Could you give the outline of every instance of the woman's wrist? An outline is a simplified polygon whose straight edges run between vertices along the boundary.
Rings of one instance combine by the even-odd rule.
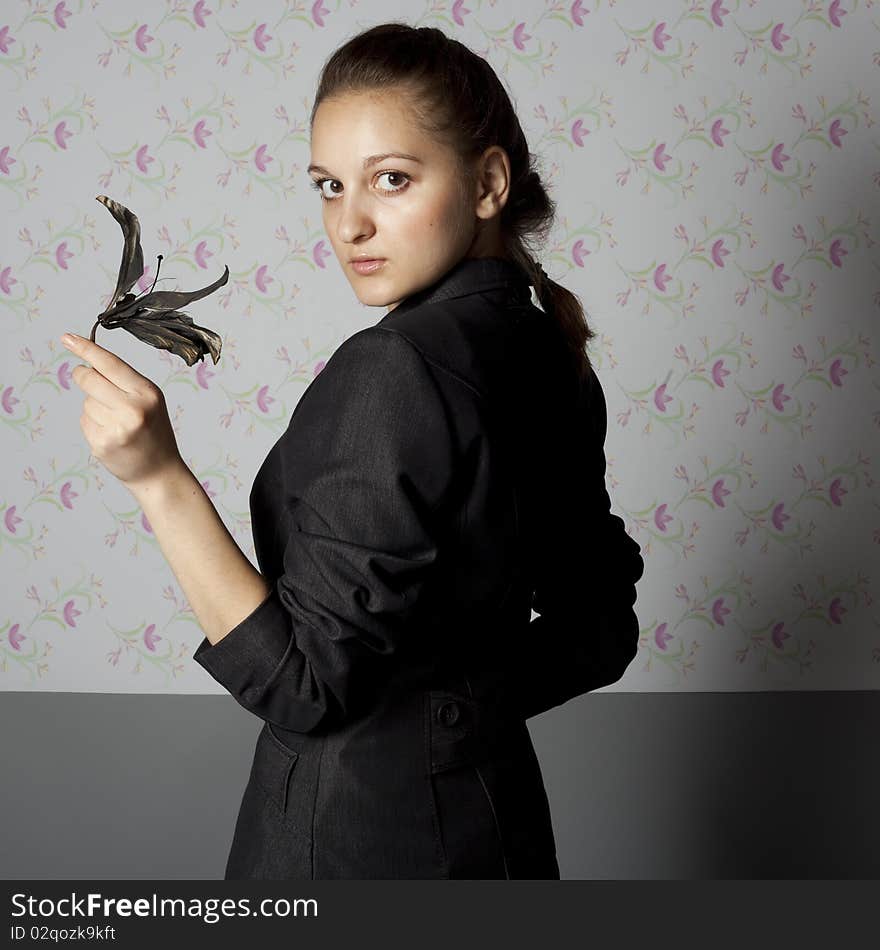
[[[183,493],[192,492],[197,478],[179,455],[177,460],[142,482],[123,483],[143,508],[149,505],[162,504],[166,499],[179,496]]]

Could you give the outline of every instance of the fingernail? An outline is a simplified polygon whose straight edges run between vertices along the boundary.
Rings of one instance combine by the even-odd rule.
[[[75,346],[79,338],[74,335],[68,333],[64,333],[60,339],[62,343],[66,346]]]

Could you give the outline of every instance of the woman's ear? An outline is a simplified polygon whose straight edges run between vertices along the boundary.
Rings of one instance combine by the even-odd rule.
[[[478,190],[477,217],[491,219],[500,214],[509,197],[511,173],[509,159],[505,150],[501,146],[494,145],[485,150],[479,161],[477,173]]]

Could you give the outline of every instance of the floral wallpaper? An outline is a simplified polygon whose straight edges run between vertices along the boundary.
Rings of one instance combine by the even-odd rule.
[[[598,334],[590,351],[609,401],[608,482],[614,505],[647,559],[637,604],[641,628],[639,655],[614,690],[866,689],[880,687],[880,498],[875,484],[880,444],[880,370],[878,359],[880,172],[880,3],[863,0],[631,0],[565,3],[442,1],[408,6],[406,23],[438,26],[485,56],[506,83],[559,214],[542,260],[547,272],[579,295]],[[219,692],[190,656],[203,634],[133,497],[91,455],[78,423],[83,395],[69,375],[77,361],[57,340],[65,329],[86,335],[115,287],[122,247],[120,228],[94,198],[105,193],[139,215],[145,264],[136,292],[150,289],[162,254],[159,289],[193,289],[231,270],[225,287],[186,310],[223,337],[222,360],[187,367],[181,359],[100,327],[96,339],[162,387],[183,457],[254,564],[247,499],[253,477],[311,379],[345,337],[385,315],[358,303],[322,230],[319,197],[308,186],[308,117],[319,68],[332,50],[356,31],[402,15],[399,5],[377,2],[9,0],[0,12],[0,193],[5,221],[0,249],[0,300],[5,342],[0,398],[3,475],[0,490],[0,684],[7,690]]]

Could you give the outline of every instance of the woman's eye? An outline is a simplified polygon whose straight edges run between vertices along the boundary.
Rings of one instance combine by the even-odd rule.
[[[389,193],[396,193],[404,190],[407,186],[409,180],[407,176],[402,173],[394,172],[389,172],[381,173],[379,177],[385,177],[387,176],[398,180],[399,181],[404,180],[407,184],[402,184],[391,188],[390,190],[386,189],[381,189],[389,191]]]
[[[409,180],[408,176],[403,173],[391,171],[381,173],[376,177],[381,178],[386,177],[392,179],[392,188],[380,188],[379,190],[389,195],[397,194],[405,190],[408,185]],[[329,197],[323,188],[324,183],[339,184],[336,180],[328,178],[313,180],[310,186],[318,191],[323,201],[333,201],[339,194]],[[403,184],[394,186],[394,179],[405,182]]]
[[[323,190],[323,184],[326,182],[330,182],[333,180],[324,178],[326,179],[312,180],[311,187],[318,191],[322,200],[333,200],[327,198]]]

